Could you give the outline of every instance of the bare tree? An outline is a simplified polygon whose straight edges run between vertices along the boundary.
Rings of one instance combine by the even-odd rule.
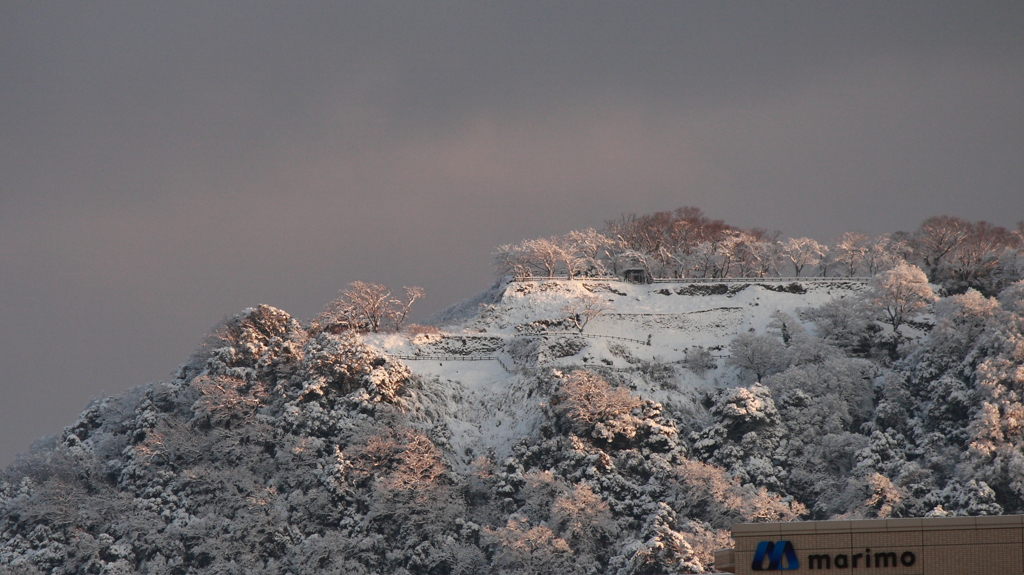
[[[628,214],[621,216],[618,220],[606,222],[608,235],[620,241],[626,249],[631,249],[650,254],[656,252],[664,241],[664,233],[671,225],[671,212],[658,212],[653,214],[638,216],[634,214]]]
[[[563,306],[562,310],[581,334],[588,323],[610,309],[606,301],[601,297],[595,294],[581,294],[580,296],[572,299]]]
[[[390,315],[393,331],[400,331],[402,328],[413,303],[418,299],[424,298],[425,294],[423,288],[416,286],[403,286],[406,296],[406,300],[392,299],[390,303],[391,305]]]
[[[715,265],[716,269],[713,273],[713,277],[725,278],[730,277],[733,268],[741,259],[738,248],[745,238],[745,233],[738,231],[729,234],[716,244],[716,248]]]
[[[756,277],[763,278],[771,274],[773,270],[777,272],[782,256],[780,246],[778,242],[773,240],[766,240],[747,243],[747,252],[751,260],[751,270]]]
[[[884,233],[867,246],[863,262],[864,267],[869,276],[873,276],[880,272],[893,267],[903,259],[902,253],[907,250],[906,241],[894,238]]]
[[[758,242],[753,236],[743,233],[734,247],[734,256],[737,267],[737,271],[736,275],[739,277],[754,277],[759,266],[757,251],[757,246]]]
[[[560,238],[566,269],[569,279],[591,271],[598,273],[604,273],[604,267],[600,258],[605,249],[609,246],[611,240],[591,228],[573,231]]]
[[[514,279],[519,280],[526,279],[533,276],[529,250],[522,244],[506,244],[498,247],[496,251],[493,255],[494,263],[498,268],[498,272],[500,276],[512,275]]]
[[[314,320],[314,324],[318,325],[324,329],[337,333],[338,331],[358,328],[360,326],[355,325],[356,317],[355,309],[344,296],[344,291],[341,291],[339,297],[327,304],[323,310]]]
[[[424,296],[424,289],[414,286],[404,286],[406,300],[393,298],[391,290],[387,286],[359,281],[353,281],[346,290],[341,291],[340,297],[328,304],[317,320],[322,325],[326,327],[338,326],[345,329],[359,329],[375,333],[385,330],[400,330],[405,321],[413,303]]]
[[[697,276],[704,278],[711,277],[714,273],[717,254],[717,244],[706,241],[695,246],[691,252],[692,263],[692,268]]]
[[[928,276],[933,280],[938,280],[944,258],[960,245],[968,237],[970,223],[960,218],[947,216],[935,216],[924,221],[915,232],[913,236],[913,245],[916,253],[928,268]]]
[[[802,237],[804,238],[790,238],[782,243],[782,255],[792,263],[794,267],[795,276],[799,277],[801,272],[805,266],[816,264],[824,247],[816,241],[810,238]]]
[[[822,277],[828,277],[828,272],[830,267],[835,261],[828,247],[824,245],[822,245],[820,250],[816,254],[816,264],[819,269],[819,275]]]
[[[842,268],[847,277],[853,277],[860,268],[868,250],[868,243],[869,239],[867,235],[856,232],[846,232],[840,238],[837,243],[833,252],[835,260]]]
[[[380,331],[389,311],[392,291],[384,285],[355,281],[348,285],[349,287],[342,296],[356,317],[358,325],[365,326],[365,330],[376,333]]]
[[[531,240],[527,240],[524,245],[529,254],[529,259],[532,265],[537,267],[548,277],[555,276],[559,268],[559,263],[565,260],[564,251],[557,240],[553,238],[538,238]]]
[[[969,230],[963,241],[951,252],[949,264],[954,278],[970,284],[977,284],[984,278],[989,277],[998,265],[1000,256],[1005,248],[1016,248],[1020,245],[1016,235],[1002,227],[993,225],[983,221],[969,225]]]
[[[654,255],[661,252],[661,248],[667,248],[665,253],[680,252],[688,252],[699,243],[707,241],[718,241],[728,232],[734,229],[720,220],[712,220],[705,216],[700,209],[692,207],[682,207],[671,212],[665,211],[639,216],[627,213],[616,220],[606,222],[605,234],[621,243],[624,249],[631,249]]]

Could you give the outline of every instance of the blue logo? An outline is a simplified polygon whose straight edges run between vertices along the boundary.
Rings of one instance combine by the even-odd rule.
[[[757,547],[753,558],[751,569],[755,571],[770,570],[794,570],[799,568],[799,563],[793,546],[791,542],[787,541],[772,542],[768,541],[761,541]],[[764,567],[764,560],[768,558],[768,566]],[[783,566],[783,558],[785,558],[785,566]]]

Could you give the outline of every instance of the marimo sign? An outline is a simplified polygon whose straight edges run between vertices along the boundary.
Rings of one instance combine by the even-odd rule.
[[[900,565],[911,568],[916,562],[916,555],[911,551],[905,551],[897,557],[897,552],[873,552],[868,548],[862,553],[845,554],[840,553],[833,556],[826,553],[806,554],[805,560],[801,563],[791,541],[762,541],[757,545],[751,565],[752,571],[793,570],[799,569],[801,564],[806,565],[807,569],[841,569],[862,567],[867,568],[882,568]]]
[[[872,568],[872,554],[871,549],[865,549],[864,553],[846,554],[836,554],[833,558],[826,554],[820,554],[808,555],[807,564],[809,569],[830,569],[833,565],[838,569],[844,569],[849,567],[857,568],[860,561],[865,568]],[[899,557],[899,563],[897,563],[897,552],[877,552],[873,554],[874,568],[882,568],[900,565],[906,567],[912,567],[916,562],[916,555],[910,551],[904,551]]]
[[[1024,516],[999,516],[995,517],[969,517],[807,522],[733,525],[733,532],[736,548],[715,552],[716,570],[739,574],[771,571],[817,572],[834,570],[851,575],[869,573],[891,573],[895,575],[1020,575],[1024,572]]]

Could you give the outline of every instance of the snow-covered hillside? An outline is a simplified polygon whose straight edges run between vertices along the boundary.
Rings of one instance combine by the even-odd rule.
[[[299,322],[269,305],[248,309],[223,324],[172,379],[95,401],[61,434],[43,440],[0,476],[0,574],[143,573],[159,574],[270,573],[697,573],[713,569],[713,550],[730,545],[728,528],[736,522],[1024,512],[1024,282],[1010,283],[995,298],[973,291],[936,297],[920,269],[901,263],[869,280],[733,280],[638,284],[598,279],[507,281],[439,315],[434,325],[370,334],[350,323]]]
[[[693,391],[708,385],[731,386],[737,379],[734,369],[725,365],[729,344],[740,332],[764,333],[778,311],[797,319],[801,308],[815,308],[835,298],[854,297],[866,288],[864,280],[792,281],[753,280],[723,283],[664,282],[645,284],[611,281],[550,279],[503,283],[491,293],[441,315],[460,318],[443,324],[439,333],[370,334],[363,338],[370,346],[405,363],[413,373],[431,382],[431,388],[446,390],[444,399],[432,405],[448,425],[454,465],[468,465],[476,454],[492,449],[503,459],[514,440],[533,434],[544,419],[540,409],[548,399],[545,394],[530,394],[529,383],[538,370],[590,368],[600,372],[616,372],[631,390],[671,408],[690,407],[695,397]],[[566,309],[581,298],[597,295],[607,307],[580,331],[566,321]],[[687,349],[706,348],[716,360],[712,369],[698,375],[684,367]],[[655,380],[644,375],[660,368],[663,373]],[[480,298],[494,301],[488,304],[477,303]]]

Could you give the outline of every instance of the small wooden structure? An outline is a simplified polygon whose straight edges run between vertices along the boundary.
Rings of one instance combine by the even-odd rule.
[[[636,284],[648,284],[653,283],[653,278],[649,275],[647,271],[641,268],[631,268],[629,269],[625,269],[622,273],[624,281]]]

